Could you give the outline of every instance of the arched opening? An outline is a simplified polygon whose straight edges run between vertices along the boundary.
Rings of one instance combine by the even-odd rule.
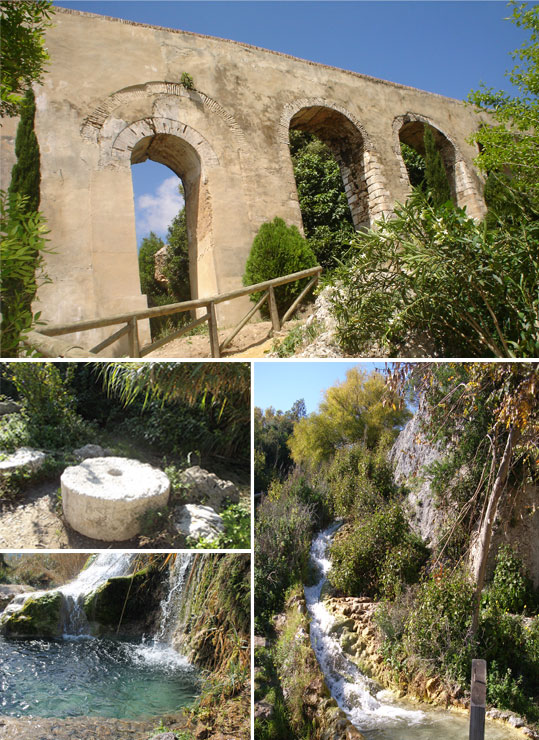
[[[156,194],[156,208],[164,206],[163,200],[177,195],[173,202],[178,204],[176,212],[161,213],[161,218],[171,217],[166,232],[154,233],[139,244],[139,270],[141,274],[141,288],[148,298],[148,305],[162,305],[168,303],[184,301],[197,296],[197,258],[198,246],[201,161],[198,153],[189,143],[172,134],[159,133],[142,137],[131,150],[131,165],[138,165],[150,161],[164,165],[162,183]],[[165,317],[151,320],[152,337],[191,320],[189,313],[184,312],[171,317]],[[166,177],[166,171],[173,173],[172,177]]]
[[[438,156],[441,160],[450,197],[456,204],[457,200],[457,192],[455,180],[455,170],[456,158],[455,147],[441,131],[425,120],[417,118],[404,117],[398,133],[402,158],[404,163],[404,171],[412,187],[427,187],[426,179],[427,159]],[[429,147],[427,137],[431,136],[434,146]]]
[[[352,222],[356,230],[370,226],[370,217],[365,168],[365,156],[364,138],[360,130],[341,111],[319,105],[300,108],[291,118],[289,125],[291,131],[303,131],[321,140],[332,154],[340,169],[344,191],[349,208]]]

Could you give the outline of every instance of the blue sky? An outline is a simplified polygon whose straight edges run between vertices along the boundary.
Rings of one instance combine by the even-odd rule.
[[[347,69],[461,99],[482,82],[491,87],[510,89],[504,72],[513,65],[508,54],[524,42],[527,34],[505,19],[511,12],[504,2],[472,2],[462,1],[409,2],[375,1],[289,2],[285,0],[270,2],[253,2],[154,0],[107,0],[55,1],[56,5],[130,20],[232,39],[329,65]],[[151,229],[165,237],[167,226],[181,202],[177,193],[177,179],[166,167],[148,162],[133,168],[138,241]]]
[[[308,414],[317,411],[319,403],[323,398],[323,392],[337,383],[345,380],[347,370],[353,367],[359,367],[370,374],[376,369],[383,371],[385,363],[331,360],[311,361],[289,361],[281,360],[258,362],[254,362],[254,405],[264,409],[272,406],[277,410],[286,411],[290,409],[296,400],[304,399]]]

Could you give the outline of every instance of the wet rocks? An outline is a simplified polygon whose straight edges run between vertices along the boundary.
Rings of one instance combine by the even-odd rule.
[[[0,618],[0,629],[4,634],[14,637],[57,637],[61,635],[62,615],[64,600],[62,594],[58,592],[36,592],[35,596],[28,597],[20,609],[12,611],[8,607]]]
[[[28,585],[14,584],[2,584],[0,587],[0,612],[4,610],[15,597],[21,594],[33,592],[35,589]]]

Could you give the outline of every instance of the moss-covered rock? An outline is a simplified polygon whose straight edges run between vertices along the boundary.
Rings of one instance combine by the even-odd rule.
[[[91,633],[95,635],[104,635],[114,633],[128,634],[143,631],[149,617],[155,608],[155,590],[160,579],[160,574],[156,567],[149,566],[131,575],[111,578],[84,599],[83,608],[90,626]]]
[[[20,610],[7,616],[3,622],[2,629],[6,635],[14,637],[57,637],[61,635],[63,622],[62,615],[64,599],[60,592],[55,592],[44,593],[28,598]]]

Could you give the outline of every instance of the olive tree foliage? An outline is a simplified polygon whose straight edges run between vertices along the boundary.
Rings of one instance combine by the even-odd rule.
[[[0,0],[0,21],[2,41],[0,48],[0,116],[15,116],[19,113],[25,93],[33,82],[41,83],[49,56],[44,45],[44,32],[51,24],[50,20],[54,12],[51,0]]]
[[[373,449],[384,432],[397,434],[398,430],[411,415],[396,396],[388,401],[386,385],[382,376],[377,373],[368,375],[355,367],[347,371],[346,380],[333,386],[326,391],[319,411],[297,421],[288,442],[294,463],[313,470],[322,463],[330,460],[337,450],[347,445],[362,442],[368,448]]]
[[[512,95],[501,90],[483,87],[471,92],[468,99],[478,111],[488,113],[493,122],[479,127],[472,140],[480,146],[480,153],[475,162],[484,172],[510,172],[509,181],[511,186],[531,198],[535,205],[539,203],[539,5],[513,4],[512,23],[531,32],[528,39],[511,56],[519,63],[507,74],[511,82],[519,90],[519,95]]]

